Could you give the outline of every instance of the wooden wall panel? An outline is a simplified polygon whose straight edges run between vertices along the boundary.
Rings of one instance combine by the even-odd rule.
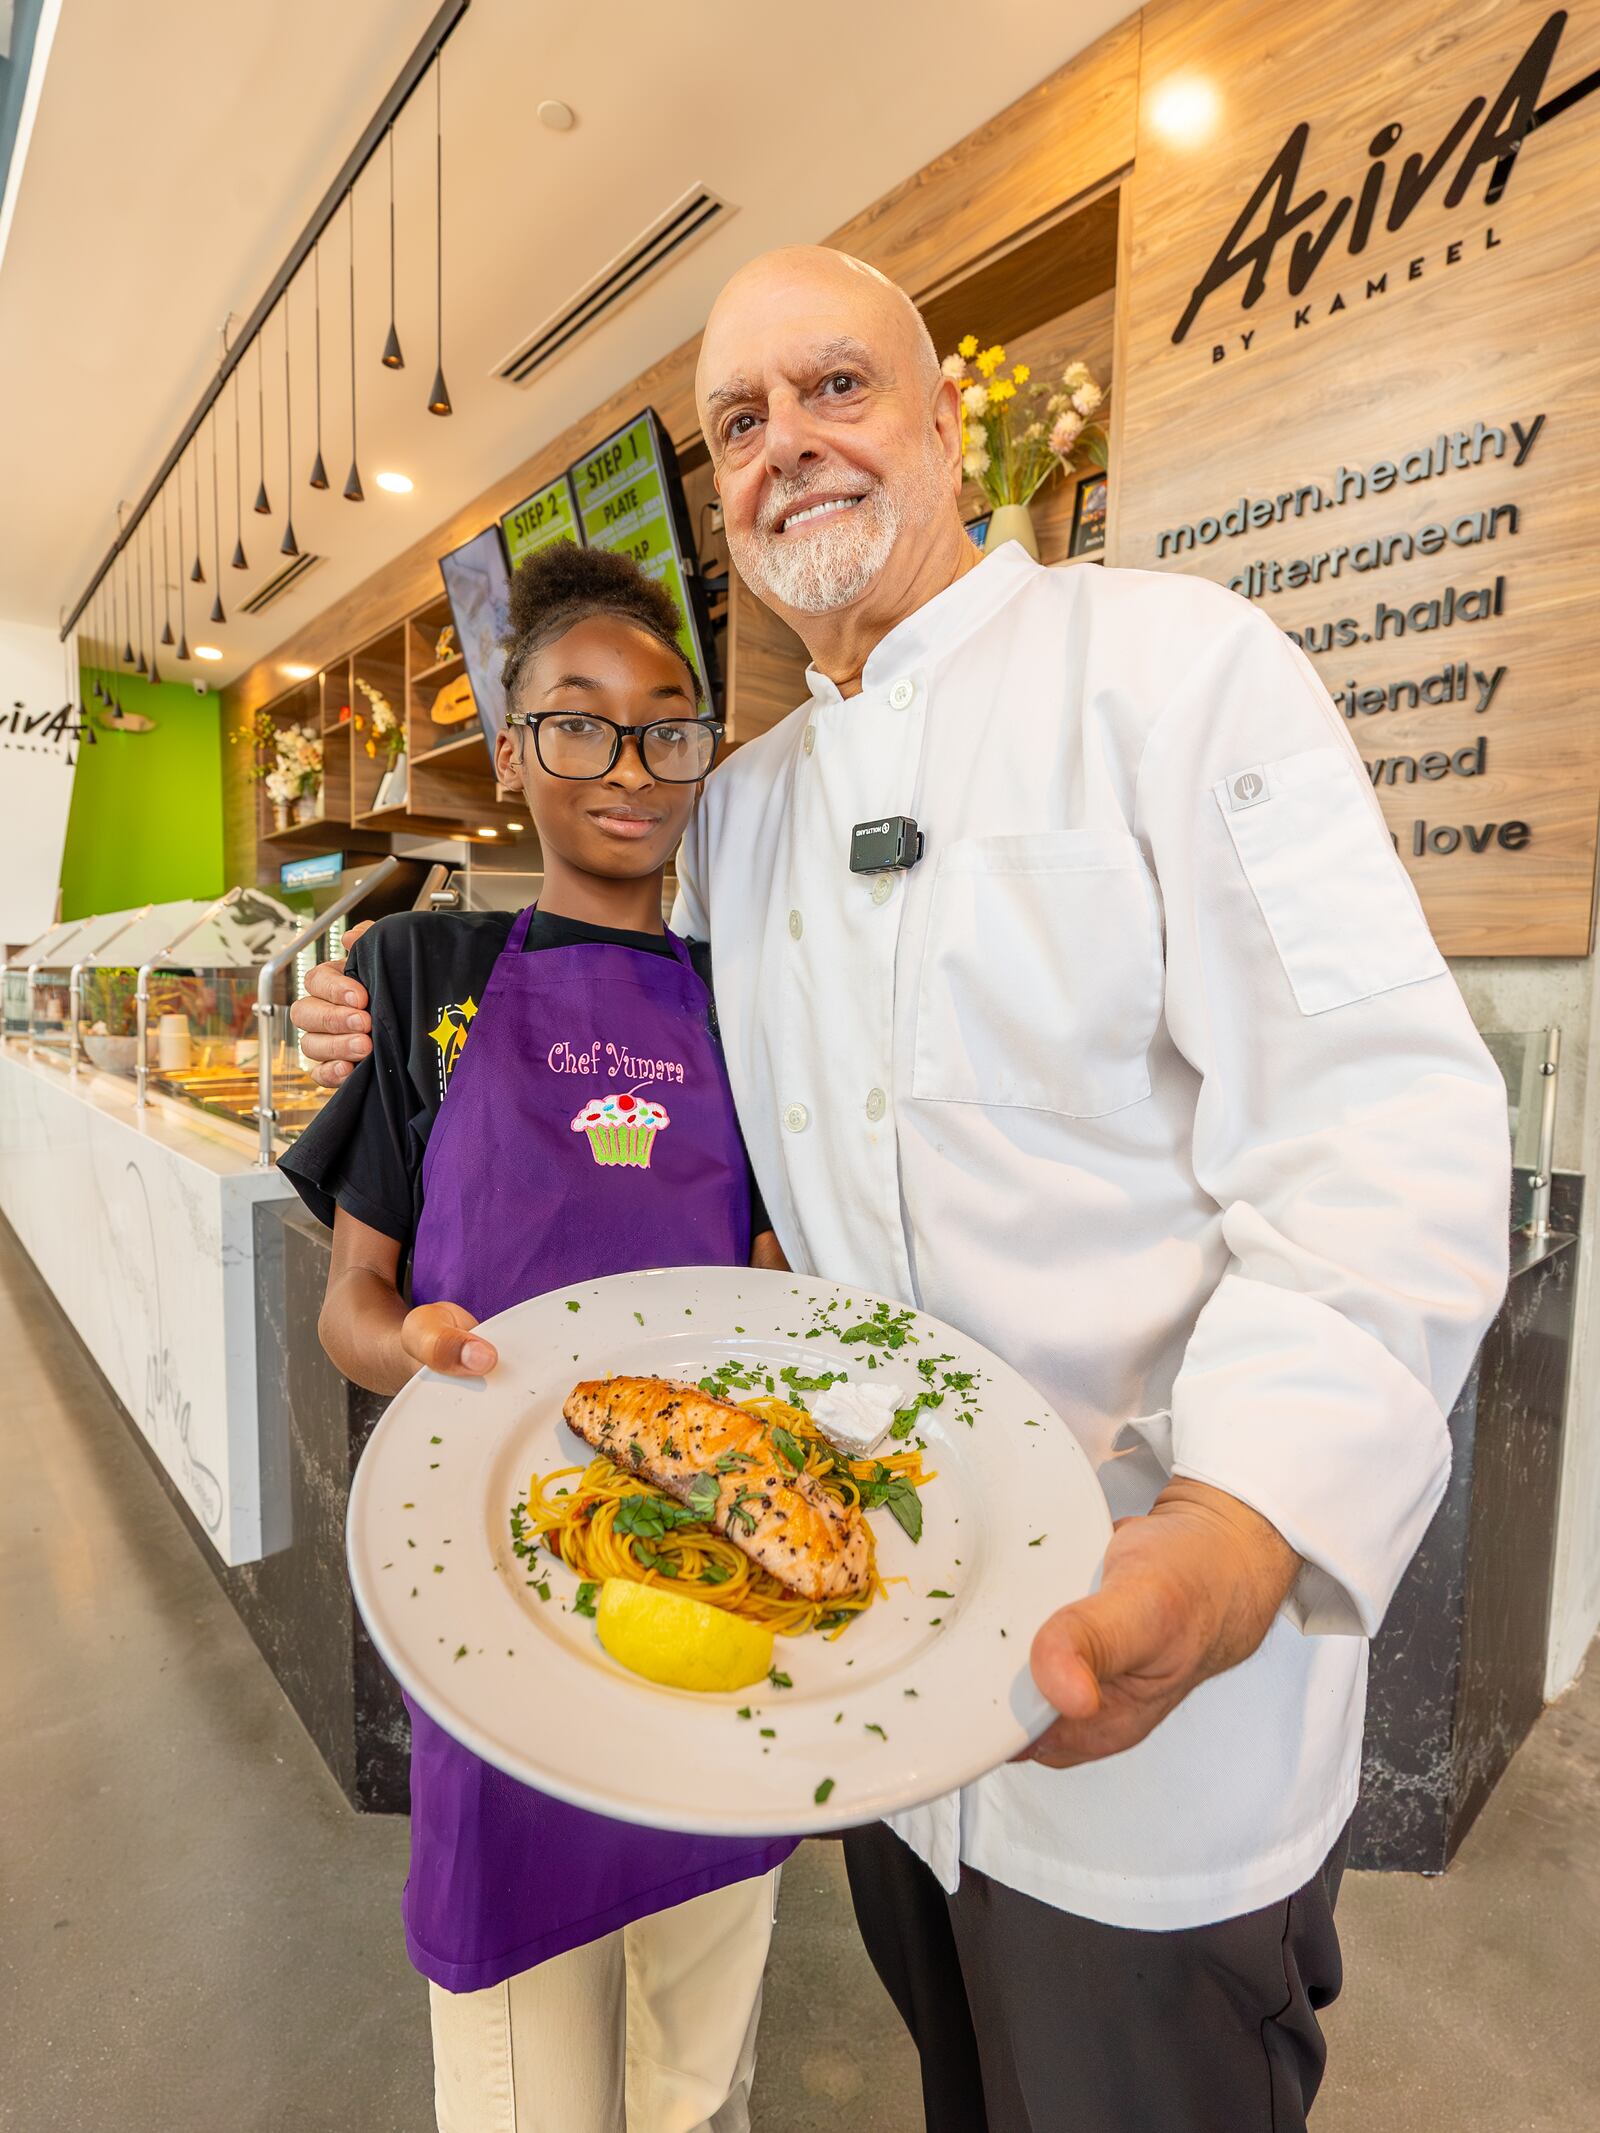
[[[1503,674],[1493,702],[1356,713],[1351,731],[1368,763],[1460,752],[1486,739],[1485,772],[1377,786],[1389,822],[1445,951],[1465,955],[1585,955],[1591,938],[1600,730],[1590,707],[1593,499],[1600,476],[1600,369],[1593,357],[1600,298],[1600,95],[1580,95],[1547,114],[1521,148],[1498,198],[1485,165],[1448,201],[1472,142],[1528,49],[1529,104],[1542,109],[1600,68],[1600,10],[1574,10],[1565,22],[1540,0],[1394,0],[1370,21],[1321,0],[1155,0],[1145,9],[1136,170],[1129,186],[1111,554],[1120,563],[1243,579],[1249,565],[1301,561],[1318,576],[1298,587],[1255,580],[1260,605],[1285,628],[1332,644],[1312,657],[1331,690],[1423,680],[1453,667]],[[1302,122],[1309,127],[1298,172],[1284,172],[1283,207],[1296,223],[1271,249],[1257,302],[1243,273],[1206,296],[1186,334],[1174,340],[1193,292],[1261,179]],[[1420,450],[1461,431],[1469,463],[1328,507],[1231,532],[1223,515],[1243,497],[1261,502]],[[1495,539],[1358,569],[1375,537],[1467,522],[1504,504]],[[1413,852],[1416,822],[1462,833],[1513,819],[1530,827],[1523,848]],[[1475,423],[1510,429],[1545,419],[1523,466],[1478,448]],[[1446,589],[1500,586],[1500,613],[1444,624]],[[1177,92],[1212,96],[1215,124],[1184,141],[1169,126]],[[1430,158],[1446,143],[1437,174],[1406,213],[1395,212],[1406,157]],[[1342,217],[1297,292],[1289,282],[1296,240],[1314,248],[1334,215]],[[1365,247],[1351,256],[1367,182],[1377,198]],[[1161,537],[1187,525],[1215,536],[1176,552]],[[1379,603],[1408,616],[1404,638],[1377,629]],[[1262,236],[1266,202],[1239,240]]]

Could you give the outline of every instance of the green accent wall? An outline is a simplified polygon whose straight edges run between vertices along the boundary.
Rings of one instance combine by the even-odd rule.
[[[94,718],[94,744],[80,743],[62,865],[63,918],[71,918],[184,897],[212,897],[223,890],[222,821],[222,730],[220,700],[213,691],[199,697],[188,683],[158,683],[118,676],[117,687],[124,710],[156,721],[150,732],[109,732]],[[92,695],[93,675],[81,675],[82,701],[91,717],[100,709]]]

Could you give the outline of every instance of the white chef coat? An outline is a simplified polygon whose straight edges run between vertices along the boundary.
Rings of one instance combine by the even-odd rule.
[[[1172,1472],[1214,1484],[1263,1512],[1306,1560],[1294,1596],[1250,1661],[1199,1688],[1134,1750],[1067,1773],[1012,1765],[892,1824],[953,1890],[962,1861],[1048,1904],[1112,1924],[1179,1929],[1282,1899],[1311,1876],[1353,1808],[1359,1772],[1367,1644],[1440,1498],[1450,1463],[1446,1413],[1503,1291],[1508,1243],[1508,1137],[1503,1087],[1428,930],[1342,721],[1303,655],[1248,603],[1201,579],[1089,567],[1046,571],[1011,544],[893,629],[871,653],[854,699],[812,671],[809,702],[715,773],[681,855],[678,930],[712,940],[722,1034],[738,1111],[775,1231],[794,1267],[913,1301],[991,1346],[1048,1397],[1087,1450],[1116,1514],[1144,1511]],[[900,813],[918,820],[927,854],[909,873],[849,873],[852,825]]]

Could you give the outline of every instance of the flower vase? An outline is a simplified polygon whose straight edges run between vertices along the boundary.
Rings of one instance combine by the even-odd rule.
[[[290,820],[290,807],[286,800],[279,799],[272,802],[274,831],[283,832],[288,828]]]
[[[309,823],[317,818],[319,795],[314,792],[306,792],[297,796],[293,804],[294,820],[298,823]]]
[[[1016,541],[1037,561],[1039,557],[1039,547],[1029,508],[1026,504],[1009,503],[997,506],[992,513],[984,546],[986,553],[1009,541]]]

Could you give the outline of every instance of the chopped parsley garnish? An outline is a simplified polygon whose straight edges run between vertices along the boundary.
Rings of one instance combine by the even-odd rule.
[[[825,1804],[834,1789],[834,1780],[830,1777],[822,1780],[815,1789],[814,1798],[815,1803],[819,1805]]]
[[[633,1315],[637,1323],[642,1327],[645,1322],[643,1314],[635,1309]]]
[[[785,1672],[780,1671],[775,1667],[769,1671],[768,1679],[776,1689],[791,1689],[793,1685],[792,1678]]]
[[[742,1486],[727,1511],[727,1528],[730,1533],[737,1528],[748,1535],[755,1533],[757,1523],[755,1513],[747,1507],[750,1501],[758,1500],[758,1491]]]
[[[442,1438],[437,1435],[432,1435],[429,1440],[431,1445],[438,1445],[442,1443]]]
[[[747,1706],[738,1709],[736,1716],[742,1720],[749,1720],[753,1716],[751,1707]]]
[[[573,1612],[592,1619],[596,1617],[595,1597],[600,1588],[596,1581],[584,1581],[579,1584],[573,1603]]]
[[[574,1300],[568,1299],[566,1302],[566,1308],[570,1312],[577,1313],[581,1308],[580,1302]]]
[[[864,1730],[875,1735],[885,1742],[887,1741],[887,1734],[881,1725],[869,1722],[865,1724]]]
[[[765,1727],[758,1730],[761,1737],[770,1739],[776,1737],[776,1732],[774,1728]]]
[[[467,1656],[468,1649],[463,1643],[455,1652],[454,1657],[457,1661],[463,1657]]]
[[[712,1475],[702,1473],[696,1477],[689,1490],[687,1504],[691,1512],[698,1518],[710,1521],[716,1510],[719,1498],[718,1486]]]
[[[733,1573],[724,1565],[713,1562],[706,1564],[699,1576],[698,1581],[710,1585],[719,1585],[729,1581]]]
[[[541,1602],[548,1602],[551,1597],[551,1589],[547,1578],[541,1581],[534,1587]]]
[[[954,1597],[952,1592],[942,1589],[935,1588],[928,1592],[927,1597],[931,1599],[949,1599]]]
[[[1042,1534],[1031,1540],[1026,1544],[1030,1547],[1038,1547],[1049,1536],[1046,1534]]]

